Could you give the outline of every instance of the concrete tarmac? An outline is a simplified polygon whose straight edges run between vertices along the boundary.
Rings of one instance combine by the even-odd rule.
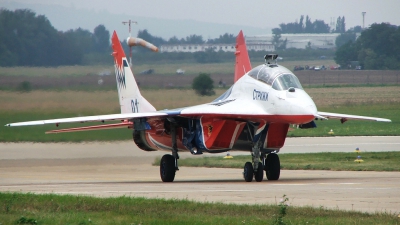
[[[400,212],[400,172],[359,172],[337,171],[297,171],[281,170],[281,180],[245,183],[240,169],[200,168],[179,167],[174,183],[161,183],[158,166],[150,166],[155,157],[160,157],[166,152],[145,152],[138,149],[133,142],[128,142],[94,143],[70,143],[66,144],[56,143],[0,143],[0,191],[89,195],[102,197],[111,196],[138,196],[156,198],[165,198],[188,199],[199,201],[247,204],[277,204],[284,194],[288,196],[290,205],[321,207],[369,212],[389,212],[396,213]],[[358,146],[363,152],[382,151],[400,151],[400,137],[330,137],[328,138],[288,138],[284,147],[279,154],[299,152],[353,152]],[[233,151],[232,155],[243,154],[248,154],[250,159],[250,153]],[[197,157],[183,152],[180,157]],[[225,154],[216,154],[221,157]]]

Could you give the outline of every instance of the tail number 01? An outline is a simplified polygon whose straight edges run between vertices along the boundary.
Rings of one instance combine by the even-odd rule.
[[[133,114],[134,113],[138,113],[139,111],[139,103],[137,99],[133,100],[132,98],[131,102],[131,106]]]

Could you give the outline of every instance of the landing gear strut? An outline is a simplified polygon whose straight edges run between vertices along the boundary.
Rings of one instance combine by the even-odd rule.
[[[257,182],[261,182],[263,179],[263,164],[264,160],[263,159],[260,163],[261,153],[260,149],[264,139],[260,137],[264,134],[266,134],[266,129],[264,132],[265,126],[265,124],[261,126],[259,126],[258,133],[254,136],[253,140],[252,155],[252,163],[248,162],[245,163],[243,175],[246,182],[251,182],[254,176],[254,178]]]
[[[175,175],[176,171],[179,170],[178,165],[178,160],[179,158],[177,144],[176,139],[177,141],[176,132],[176,125],[173,123],[171,123],[171,128],[172,148],[172,155],[168,154],[164,155],[161,160],[160,165],[160,176],[163,182],[173,182]]]
[[[278,180],[280,175],[280,161],[278,155],[275,153],[278,151],[268,152],[268,153],[262,150],[262,146],[265,141],[269,125],[270,124],[262,123],[254,124],[248,123],[248,125],[250,136],[252,132],[251,126],[254,130],[252,137],[252,141],[253,145],[251,151],[252,158],[252,162],[247,162],[245,163],[243,175],[246,182],[250,182],[254,179],[258,182],[262,182],[264,175],[264,169],[268,180]]]

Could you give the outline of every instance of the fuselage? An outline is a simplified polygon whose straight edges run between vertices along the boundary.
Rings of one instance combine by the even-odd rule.
[[[283,120],[279,122],[286,122],[292,124],[302,124],[307,123],[313,120],[317,114],[317,109],[315,104],[311,98],[303,89],[296,76],[289,70],[282,66],[265,64],[254,68],[246,74],[234,84],[231,96],[233,98],[245,98],[246,101],[253,102],[262,107],[266,114],[277,116]]]
[[[266,149],[277,150],[283,146],[289,124],[306,124],[314,120],[317,113],[317,109],[312,99],[303,89],[296,76],[289,70],[284,67],[277,65],[264,64],[254,68],[239,79],[234,85],[218,98],[210,103],[175,110],[181,115],[174,118],[165,118],[148,120],[151,129],[136,133],[135,141],[143,150],[165,150],[170,151],[172,147],[170,132],[170,127],[173,122],[177,127],[177,144],[179,151],[187,151],[194,148],[202,152],[216,153],[235,149],[235,144],[238,140],[245,141],[251,146],[251,139],[245,137],[247,131],[250,135],[252,132],[248,126],[259,126],[256,124],[267,124],[268,128],[263,134],[265,139],[263,147]],[[235,150],[250,150],[247,148]],[[197,112],[202,112],[200,116]]]

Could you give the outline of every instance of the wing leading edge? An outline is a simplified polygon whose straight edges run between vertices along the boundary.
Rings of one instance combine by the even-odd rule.
[[[18,126],[42,125],[49,124],[73,123],[94,122],[108,121],[117,120],[127,120],[137,118],[144,118],[159,117],[168,116],[168,113],[158,112],[147,112],[143,113],[135,113],[117,114],[101,115],[91,116],[77,117],[65,118],[45,120],[39,120],[33,121],[21,122],[6,124],[5,126],[13,127]]]
[[[368,120],[380,122],[391,122],[391,120],[389,119],[374,117],[368,117],[355,115],[343,114],[334,113],[324,112],[318,112],[318,116],[326,118],[330,118],[339,119],[343,122],[342,123],[349,119],[360,120]]]

